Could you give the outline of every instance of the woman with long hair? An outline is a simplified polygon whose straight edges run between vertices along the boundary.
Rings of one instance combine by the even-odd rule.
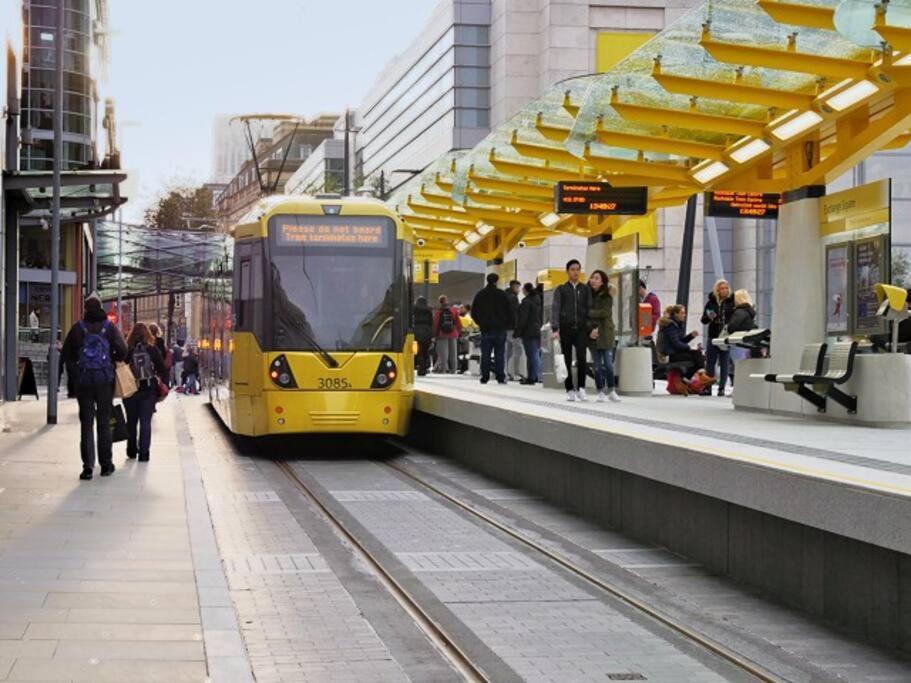
[[[151,439],[151,422],[158,396],[158,380],[167,380],[167,371],[155,338],[146,324],[138,322],[132,329],[127,340],[127,350],[126,362],[130,367],[137,382],[138,389],[136,393],[123,400],[127,418],[127,458],[137,458],[141,462],[149,462]]]
[[[602,403],[606,398],[618,403],[620,399],[615,390],[615,377],[613,361],[613,354],[615,342],[615,328],[613,318],[613,300],[607,275],[603,270],[594,270],[590,277],[589,284],[592,290],[591,302],[588,314],[592,329],[590,335],[589,348],[592,355],[595,381],[598,393],[597,400]]]
[[[735,307],[734,298],[730,285],[725,279],[719,279],[715,284],[704,307],[701,322],[707,326],[706,361],[706,369],[710,374],[714,374],[716,366],[720,366],[720,371],[718,389],[718,396],[724,396],[730,368],[731,355],[729,349],[720,349],[712,343],[728,326]]]

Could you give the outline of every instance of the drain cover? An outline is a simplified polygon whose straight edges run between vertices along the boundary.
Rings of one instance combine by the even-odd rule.
[[[518,570],[536,570],[542,568],[538,564],[520,554],[511,552],[405,552],[397,553],[397,557],[413,572],[489,571]]]
[[[328,572],[329,569],[324,560],[318,553],[307,553],[303,554],[254,554],[225,557],[226,570],[229,574],[242,575],[274,575],[307,573]]]
[[[405,490],[340,490],[329,492],[340,502],[367,502],[390,501],[430,501],[429,497],[419,491]]]
[[[635,681],[648,680],[644,675],[637,673],[610,673],[606,675],[609,680],[618,681]]]

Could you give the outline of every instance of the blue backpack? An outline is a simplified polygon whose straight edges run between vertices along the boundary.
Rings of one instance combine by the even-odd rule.
[[[99,333],[90,333],[84,322],[80,321],[80,326],[84,336],[83,344],[80,350],[78,362],[79,376],[79,385],[93,385],[112,384],[114,380],[114,368],[110,353],[110,347],[106,332],[109,326],[109,322],[105,320]]]

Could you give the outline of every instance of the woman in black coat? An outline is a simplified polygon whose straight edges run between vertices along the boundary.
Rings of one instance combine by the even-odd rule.
[[[727,327],[735,308],[735,300],[729,284],[726,280],[720,279],[715,284],[706,304],[700,321],[707,326],[706,361],[706,368],[709,374],[714,374],[716,366],[720,366],[720,370],[718,386],[718,395],[723,397],[730,372],[730,365],[731,361],[730,350],[717,348],[713,342]]]
[[[418,297],[413,310],[413,325],[415,340],[418,345],[416,359],[416,371],[419,376],[424,376],[428,373],[430,366],[430,346],[433,333],[433,312],[424,297]]]
[[[755,319],[756,315],[752,299],[747,290],[740,289],[734,294],[734,310],[727,324],[727,328],[729,333],[740,332],[746,332],[758,328]]]

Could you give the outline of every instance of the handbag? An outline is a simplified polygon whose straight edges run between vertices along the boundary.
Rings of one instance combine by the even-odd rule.
[[[119,398],[128,398],[135,394],[138,390],[138,384],[130,366],[123,362],[117,362],[115,365],[115,378],[114,397]]]
[[[157,402],[164,401],[167,397],[169,393],[169,389],[167,385],[163,381],[160,377],[156,377],[156,388]]]
[[[112,442],[126,441],[128,437],[127,430],[126,421],[122,404],[118,404],[113,406],[110,420],[110,424],[112,432]]]
[[[564,383],[568,376],[568,371],[562,351],[561,343],[557,340],[555,340],[553,345],[554,349],[553,354],[554,352],[554,370],[556,378],[559,383]]]

